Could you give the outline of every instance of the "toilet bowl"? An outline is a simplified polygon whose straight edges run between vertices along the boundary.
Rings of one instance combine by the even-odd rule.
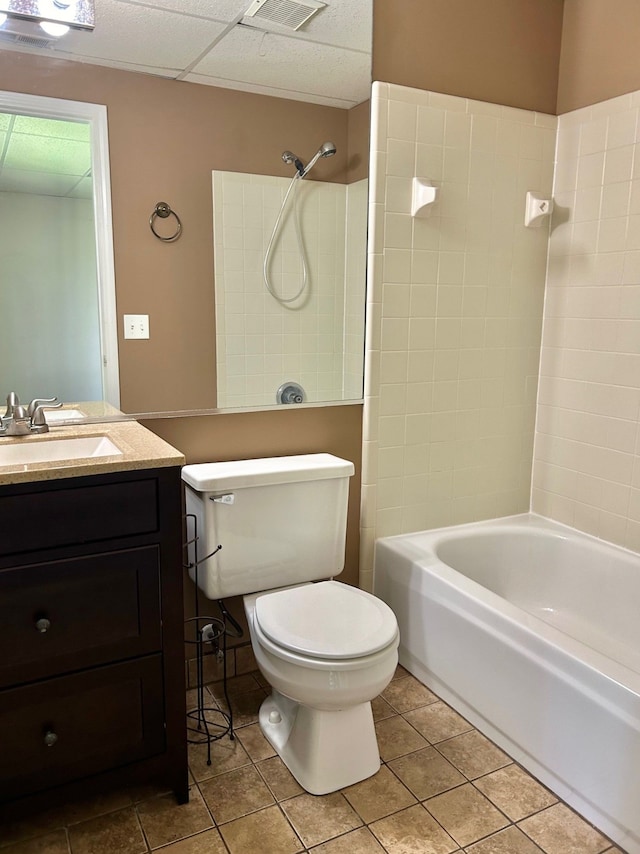
[[[366,592],[333,580],[244,596],[244,604],[254,653],[259,668],[273,689],[260,708],[259,721],[263,733],[302,787],[313,794],[325,794],[353,784],[376,773],[381,766],[370,701],[388,685],[397,667],[398,630],[395,617],[386,604]]]
[[[261,706],[259,720],[263,733],[299,783],[312,794],[324,794],[354,784],[376,773],[381,766],[370,701],[388,685],[397,665],[398,629],[394,614],[385,603],[363,590],[332,580],[344,567],[349,478],[355,473],[353,464],[329,454],[311,454],[276,458],[188,465],[183,468],[187,514],[193,518],[194,531],[188,560],[190,577],[210,600],[243,595],[254,655],[260,670],[274,690]]]

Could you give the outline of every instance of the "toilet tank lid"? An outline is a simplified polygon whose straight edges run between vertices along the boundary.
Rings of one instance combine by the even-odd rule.
[[[182,470],[182,479],[197,492],[217,492],[254,486],[346,477],[353,476],[355,469],[353,463],[327,453],[310,454],[221,462],[215,462],[185,465]]]

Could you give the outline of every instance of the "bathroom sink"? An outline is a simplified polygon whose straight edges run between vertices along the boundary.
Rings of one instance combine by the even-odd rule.
[[[34,441],[27,440],[7,445],[0,444],[0,466],[23,465],[119,455],[123,452],[106,436],[101,435],[96,436]]]
[[[87,417],[85,413],[75,408],[66,408],[68,409],[50,410],[45,410],[44,415],[48,424],[52,425],[64,421],[85,419]]]

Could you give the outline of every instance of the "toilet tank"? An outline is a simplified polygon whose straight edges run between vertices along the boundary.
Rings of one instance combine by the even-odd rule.
[[[188,539],[197,534],[197,554],[199,565],[195,566],[195,546],[189,548],[189,574],[208,598],[215,599],[261,591],[334,576],[342,572],[344,561],[349,479],[355,471],[352,463],[329,454],[321,453],[228,462],[216,462],[184,466],[182,473],[186,494],[186,511],[196,519],[188,518]],[[219,544],[222,548],[209,558]]]

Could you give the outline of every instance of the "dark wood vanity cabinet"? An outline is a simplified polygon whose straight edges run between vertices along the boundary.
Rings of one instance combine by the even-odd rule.
[[[174,791],[179,802],[188,800],[186,748],[182,584],[182,497],[179,467],[172,467],[0,486],[0,804],[51,802],[51,795],[66,797],[111,785],[151,781]]]

